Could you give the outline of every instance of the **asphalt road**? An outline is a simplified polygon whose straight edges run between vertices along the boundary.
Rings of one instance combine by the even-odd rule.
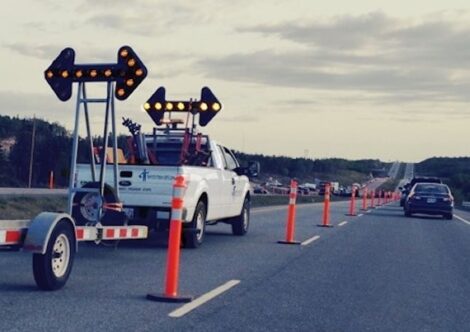
[[[56,292],[44,292],[36,290],[32,276],[30,255],[22,253],[0,253],[0,331],[111,331],[173,331],[177,330],[218,331],[224,330],[249,331],[468,331],[470,326],[470,223],[457,219],[450,221],[434,218],[405,218],[397,204],[381,207],[359,217],[346,217],[348,202],[334,202],[332,206],[332,228],[319,228],[322,206],[318,204],[298,208],[296,238],[301,241],[317,236],[316,240],[305,246],[282,245],[275,242],[284,237],[286,208],[265,209],[253,211],[250,233],[244,237],[233,237],[227,224],[210,227],[203,247],[196,250],[183,250],[181,258],[180,293],[198,297],[232,280],[240,281],[235,286],[180,318],[173,318],[168,315],[183,305],[152,302],[145,299],[147,292],[157,293],[163,290],[166,256],[165,242],[161,239],[121,244],[118,249],[81,245],[71,278],[63,290]],[[458,216],[470,221],[470,213],[458,211]]]

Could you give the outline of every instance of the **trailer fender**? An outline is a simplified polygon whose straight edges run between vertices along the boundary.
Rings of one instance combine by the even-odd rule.
[[[33,219],[28,229],[24,243],[23,251],[34,253],[45,254],[50,236],[58,222],[63,220],[70,223],[70,226],[73,228],[75,251],[77,251],[78,247],[75,234],[75,225],[71,216],[65,213],[42,212]]]

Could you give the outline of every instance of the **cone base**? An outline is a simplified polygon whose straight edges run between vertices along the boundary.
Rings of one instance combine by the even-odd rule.
[[[157,302],[176,303],[187,303],[192,301],[194,297],[190,296],[170,296],[163,294],[147,294],[146,298],[149,300]]]
[[[282,244],[299,245],[302,243],[298,241],[290,241],[278,240],[280,241],[277,241],[277,243]]]
[[[349,213],[344,215],[348,216],[357,216],[357,214],[351,214],[350,215]]]
[[[334,227],[334,226],[330,224],[324,225],[326,224],[318,224],[317,227],[323,227],[330,228]]]

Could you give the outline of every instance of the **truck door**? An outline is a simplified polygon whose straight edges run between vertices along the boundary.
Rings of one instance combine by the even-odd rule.
[[[227,205],[227,209],[230,213],[230,215],[234,216],[240,213],[243,197],[242,198],[243,190],[243,183],[240,176],[234,171],[238,166],[238,164],[235,158],[229,149],[222,147],[220,147],[223,153],[225,159],[226,165],[224,174],[229,180],[228,184],[230,189]]]

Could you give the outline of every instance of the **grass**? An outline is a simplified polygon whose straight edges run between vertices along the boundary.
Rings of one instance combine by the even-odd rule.
[[[289,196],[285,195],[253,195],[251,202],[251,207],[259,207],[281,205],[288,205],[289,201]],[[298,204],[303,204],[319,202],[324,202],[324,196],[298,196],[296,202]],[[349,200],[349,197],[342,197],[331,195],[331,201],[336,201]]]
[[[67,196],[47,195],[0,195],[0,219],[32,219],[40,213],[45,211],[54,212],[65,211],[67,208]],[[251,207],[259,207],[281,205],[288,205],[289,199],[288,195],[253,195]],[[324,198],[323,196],[297,196],[297,204],[302,204],[318,202],[323,202]],[[331,196],[331,201],[348,200],[348,197]]]
[[[31,219],[41,212],[48,211],[50,212],[65,211],[67,204],[67,197],[54,195],[49,196],[43,195],[39,196],[35,195],[0,195],[0,219]]]

